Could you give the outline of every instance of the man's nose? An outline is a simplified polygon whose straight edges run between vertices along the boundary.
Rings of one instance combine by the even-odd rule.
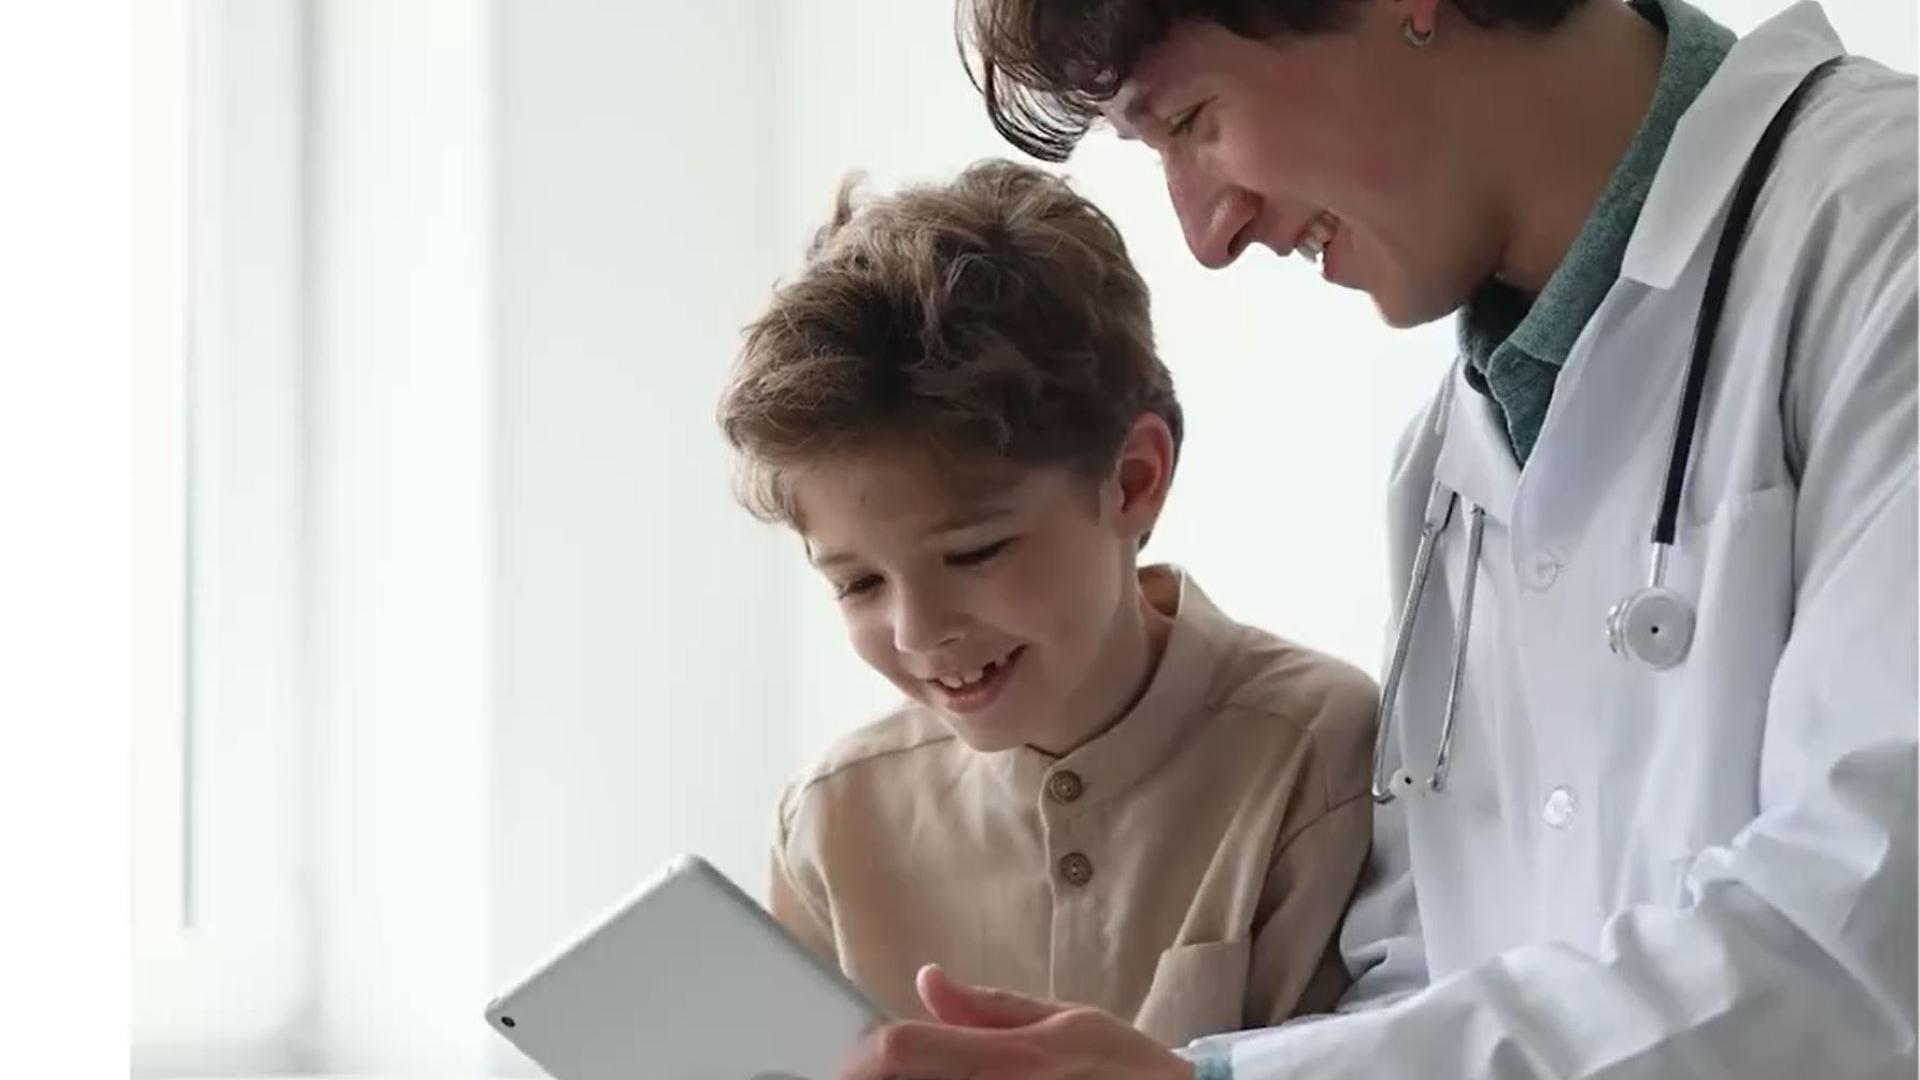
[[[1190,250],[1198,262],[1211,269],[1223,268],[1233,262],[1245,245],[1236,243],[1236,239],[1252,222],[1257,212],[1256,200],[1245,190],[1217,179],[1209,171],[1190,164],[1168,162],[1165,167],[1168,192]]]

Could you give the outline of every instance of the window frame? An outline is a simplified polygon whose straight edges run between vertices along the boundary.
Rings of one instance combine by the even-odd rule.
[[[140,557],[156,584],[144,597],[140,670],[150,672],[136,704],[149,755],[171,737],[180,754],[176,786],[152,769],[136,794],[135,810],[177,807],[178,849],[145,854],[145,889],[135,895],[132,1058],[135,1075],[299,1071],[298,1019],[311,991],[311,917],[301,889],[307,849],[302,767],[306,464],[303,363],[305,15],[297,0],[172,0],[135,22],[136,106],[147,135],[183,146],[183,162],[170,165],[164,144],[145,155],[162,193],[176,180],[183,198],[140,204],[155,216],[182,210],[172,265],[184,268],[184,287],[161,287],[179,300],[178,316],[149,319],[138,376],[161,396],[178,391],[178,428],[148,410],[147,447],[177,446],[179,469],[141,455],[148,493],[171,489],[185,499],[177,520],[151,501],[146,522],[159,550]],[[152,36],[179,31],[163,7],[184,18],[185,56],[167,57],[174,43]],[[153,233],[165,249],[167,226],[156,221]],[[176,88],[182,102],[171,110],[163,102]],[[184,88],[164,85],[172,74],[184,75]]]

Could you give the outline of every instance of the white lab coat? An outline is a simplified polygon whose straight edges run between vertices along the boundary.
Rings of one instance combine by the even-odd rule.
[[[1740,41],[1676,130],[1613,287],[1570,353],[1531,461],[1519,471],[1487,403],[1455,374],[1410,432],[1390,487],[1396,612],[1404,594],[1423,511],[1434,479],[1488,513],[1451,773],[1444,793],[1398,800],[1378,815],[1375,880],[1354,905],[1344,939],[1358,978],[1348,1014],[1226,1040],[1237,1080],[1563,1077],[1827,1080],[1915,1075],[1916,949],[1916,337],[1916,83],[1863,60],[1848,60],[1809,96],[1756,209],[1718,340],[1668,583],[1696,601],[1700,620],[1689,658],[1659,673],[1613,656],[1603,630],[1608,607],[1645,580],[1648,539],[1707,264],[1736,178],[1759,134],[1804,73],[1842,48],[1817,6],[1802,3]],[[1463,505],[1441,543],[1414,640],[1388,763],[1429,769],[1438,739],[1466,548]]]

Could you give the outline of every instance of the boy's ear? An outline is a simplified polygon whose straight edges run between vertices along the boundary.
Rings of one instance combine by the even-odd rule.
[[[1135,418],[1119,450],[1113,475],[1118,493],[1117,522],[1127,534],[1139,539],[1152,531],[1168,495],[1175,462],[1175,451],[1172,433],[1164,417],[1149,411]]]

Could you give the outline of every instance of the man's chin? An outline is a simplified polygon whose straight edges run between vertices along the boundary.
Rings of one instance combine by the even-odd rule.
[[[1411,306],[1398,298],[1382,296],[1376,293],[1369,293],[1380,319],[1389,327],[1396,330],[1409,330],[1446,318],[1458,309],[1458,305],[1444,309],[1436,305]]]

